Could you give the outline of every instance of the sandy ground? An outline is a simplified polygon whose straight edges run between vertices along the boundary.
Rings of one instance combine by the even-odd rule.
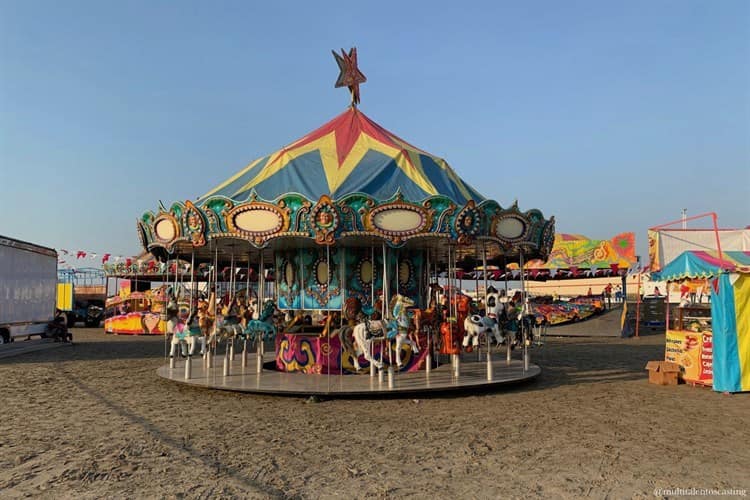
[[[386,400],[328,400],[313,404],[302,398],[280,398],[195,389],[159,379],[154,370],[164,362],[162,338],[107,336],[99,330],[77,329],[75,347],[48,350],[0,360],[0,410],[4,424],[0,436],[0,497],[87,498],[353,498],[510,498],[545,497],[652,498],[656,488],[750,488],[750,395],[722,395],[705,388],[649,386],[644,366],[648,360],[663,358],[663,334],[633,339],[552,339],[532,353],[545,370],[538,381],[502,392],[451,397]]]

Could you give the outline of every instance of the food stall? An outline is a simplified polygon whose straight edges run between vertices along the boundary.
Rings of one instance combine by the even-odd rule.
[[[699,278],[708,279],[711,286],[710,305],[687,303],[676,308],[667,322],[665,360],[680,364],[683,379],[689,383],[712,386],[718,392],[739,392],[750,391],[750,252],[744,251],[715,252],[709,251],[686,251],[669,263],[658,273],[652,273],[652,278],[673,282]]]

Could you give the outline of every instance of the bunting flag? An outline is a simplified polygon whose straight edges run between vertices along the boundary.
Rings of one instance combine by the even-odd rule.
[[[79,250],[77,253],[77,259],[85,258],[87,254],[85,253],[87,252],[81,251]]]
[[[103,264],[109,261],[111,254],[107,253],[105,253],[102,258],[102,262]]]

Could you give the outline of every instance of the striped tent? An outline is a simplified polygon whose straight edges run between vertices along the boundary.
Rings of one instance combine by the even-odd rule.
[[[325,194],[335,200],[352,193],[363,193],[379,200],[389,199],[399,191],[407,200],[420,201],[432,195],[444,195],[460,205],[472,200],[478,203],[484,200],[483,196],[462,180],[445,161],[414,146],[380,126],[355,107],[350,107],[343,113],[304,137],[277,151],[254,161],[200,198],[220,195],[239,201],[247,199],[253,191],[262,199],[273,200],[286,193],[296,192],[311,200],[316,200]]]
[[[750,391],[750,251],[723,251],[720,258],[716,251],[686,251],[669,263],[658,273],[652,273],[652,278],[670,281],[676,281],[688,278],[711,278],[711,308],[713,343],[713,388],[718,391],[737,392]]]

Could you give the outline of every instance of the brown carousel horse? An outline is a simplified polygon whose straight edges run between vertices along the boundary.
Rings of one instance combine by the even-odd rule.
[[[442,343],[440,351],[441,354],[456,354],[460,353],[462,347],[462,343],[465,333],[465,319],[470,315],[471,299],[467,296],[462,294],[458,294],[454,296],[452,301],[455,309],[456,314],[456,318],[447,318],[447,321],[442,322],[440,326],[440,332],[442,339]]]
[[[434,338],[440,329],[441,317],[441,309],[438,304],[437,294],[443,288],[436,284],[430,284],[430,296],[427,309],[412,309],[415,329],[414,333],[417,343],[419,342],[419,334],[424,333],[433,340],[434,346]]]

